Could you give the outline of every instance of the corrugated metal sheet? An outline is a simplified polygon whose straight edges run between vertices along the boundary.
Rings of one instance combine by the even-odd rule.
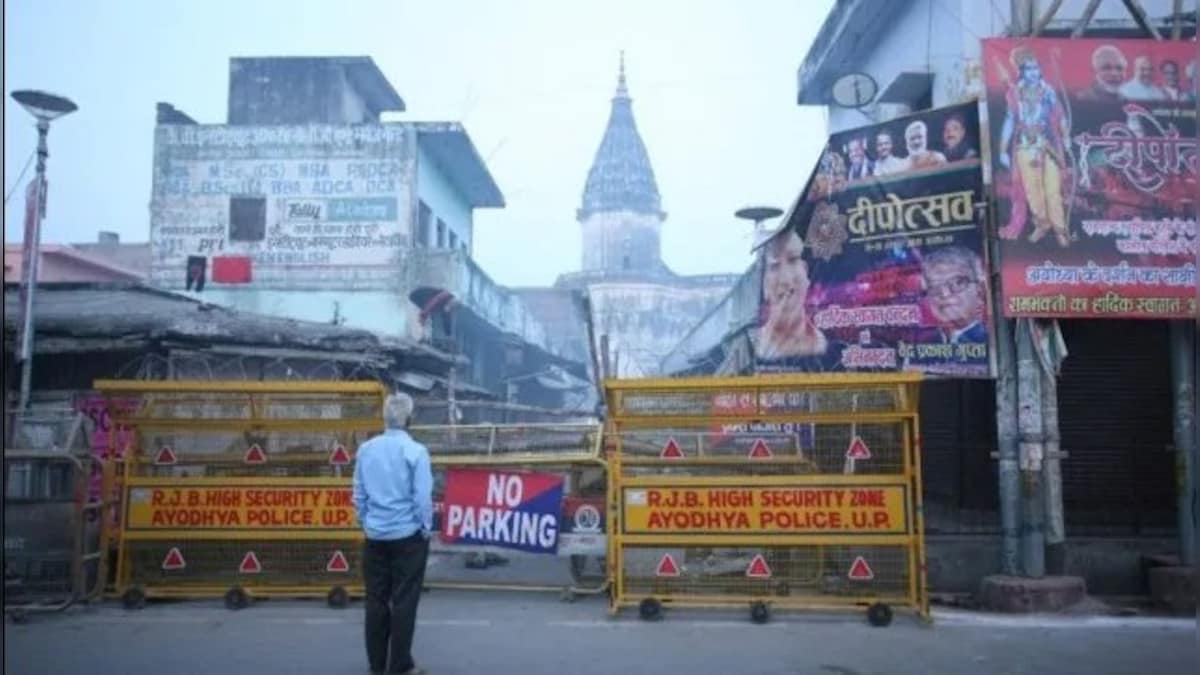
[[[197,301],[182,295],[135,285],[85,284],[39,285],[35,316],[39,335],[116,338],[139,336],[161,340],[196,341],[225,344],[237,344],[375,353],[397,351],[448,363],[452,357],[424,345],[396,338],[382,338],[371,332],[323,323],[297,321],[238,311]],[[19,310],[17,285],[7,285],[5,289],[4,324],[6,333],[15,333]]]

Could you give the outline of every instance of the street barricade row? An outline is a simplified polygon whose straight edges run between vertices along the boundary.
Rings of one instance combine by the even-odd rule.
[[[124,402],[137,398],[139,405],[119,407],[112,428],[126,430],[120,485],[121,503],[114,591],[130,607],[141,607],[148,597],[223,597],[230,608],[244,607],[254,596],[326,597],[332,606],[343,606],[362,590],[360,553],[363,539],[352,501],[354,458],[360,444],[382,431],[382,407],[387,391],[377,383],[283,382],[175,382],[99,381],[95,386],[100,395]],[[598,425],[413,427],[411,434],[430,448],[435,472],[435,530],[426,584],[430,586],[543,589],[561,591],[566,597],[605,590],[603,520],[605,472]]]
[[[872,623],[888,624],[894,607],[905,607],[927,618],[917,407],[917,375],[801,375],[606,382],[609,465],[609,570],[613,585],[610,610],[637,605],[643,619],[657,619],[665,606],[749,606],[754,620],[765,621],[771,608],[842,608],[866,606]]]

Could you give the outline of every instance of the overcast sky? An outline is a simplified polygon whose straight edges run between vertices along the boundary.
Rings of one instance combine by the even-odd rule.
[[[619,51],[625,49],[635,116],[655,170],[666,212],[662,251],[669,266],[681,273],[741,272],[749,261],[749,227],[733,217],[734,209],[752,202],[786,207],[802,186],[824,140],[824,110],[796,106],[796,71],[832,0],[467,0],[351,2],[283,0],[12,0],[5,2],[5,191],[7,196],[37,142],[31,119],[6,97],[13,89],[38,88],[72,97],[81,109],[53,125],[50,137],[49,202],[43,242],[94,241],[98,229],[116,230],[126,242],[148,238],[155,102],[168,101],[203,124],[225,122],[230,56],[371,55],[409,107],[397,120],[462,120],[506,197],[507,208],[476,212],[475,257],[497,281],[511,285],[543,285],[580,266],[580,232],[575,217],[587,171],[602,135],[616,81]],[[5,241],[21,239],[22,190],[16,189],[5,206]]]

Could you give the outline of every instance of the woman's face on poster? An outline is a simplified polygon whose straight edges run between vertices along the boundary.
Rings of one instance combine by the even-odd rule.
[[[803,258],[803,242],[795,232],[791,231],[783,235],[770,245],[766,253],[766,267],[764,284],[768,301],[773,308],[798,304],[802,307],[809,285],[806,263]]]

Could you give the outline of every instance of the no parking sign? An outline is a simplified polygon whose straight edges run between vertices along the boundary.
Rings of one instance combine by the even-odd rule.
[[[448,544],[467,544],[502,547],[533,553],[556,554],[561,526],[563,479],[559,475],[465,469],[449,469],[447,473],[441,539]]]

